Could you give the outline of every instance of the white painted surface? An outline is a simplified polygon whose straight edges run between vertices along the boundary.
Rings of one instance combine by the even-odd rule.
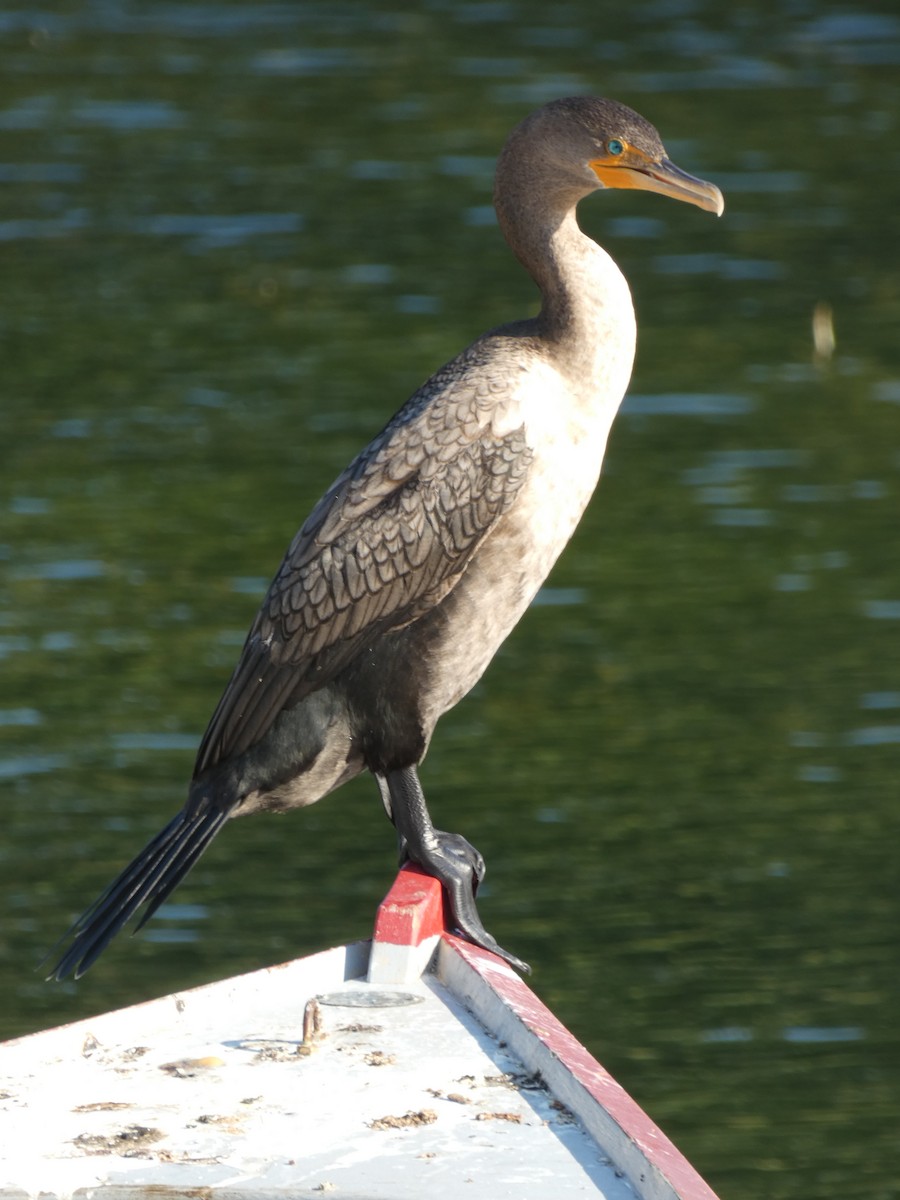
[[[432,977],[399,987],[366,983],[367,942],[0,1045],[0,1196],[113,1200],[180,1197],[366,1200],[525,1200],[634,1199],[634,1193],[608,1164],[598,1146],[544,1088],[522,1078],[525,1069]],[[300,1051],[305,1008],[316,995],[321,1029],[305,1053]]]
[[[440,938],[434,933],[417,946],[397,945],[384,941],[373,941],[367,973],[368,982],[374,985],[387,984],[404,984],[418,981],[434,956]]]
[[[713,1191],[641,1108],[543,1004],[506,963],[455,938],[452,942],[441,941],[435,967],[436,975],[460,1003],[513,1052],[529,1074],[539,1077],[555,1098],[566,1107],[632,1185],[642,1200],[718,1200]]]

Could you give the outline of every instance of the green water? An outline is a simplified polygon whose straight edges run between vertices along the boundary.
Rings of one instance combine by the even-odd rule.
[[[898,238],[900,20],[893,5],[653,3],[498,3],[70,5],[0,14],[0,767],[6,828],[0,846],[0,1036],[11,1036],[364,936],[394,869],[394,842],[372,783],[361,779],[310,811],[228,828],[144,935],[119,941],[80,985],[46,986],[33,966],[78,912],[182,802],[194,752],[271,572],[317,495],[419,382],[483,329],[533,310],[534,290],[501,242],[489,212],[492,162],[510,126],[545,98],[589,89],[625,100],[654,121],[678,164],[723,186],[725,218],[635,192],[594,197],[581,207],[582,224],[616,256],[633,285],[641,335],[631,401],[616,423],[598,495],[547,587],[474,694],[441,722],[422,776],[438,824],[469,835],[490,864],[482,916],[501,942],[534,964],[535,988],[677,1142],[725,1200],[886,1200],[899,1194],[897,777],[900,772],[900,406]],[[814,361],[810,319],[817,303],[831,306],[838,346],[830,360]]]

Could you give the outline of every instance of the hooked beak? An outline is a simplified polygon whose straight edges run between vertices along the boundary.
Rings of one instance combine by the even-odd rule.
[[[592,161],[590,165],[601,184],[609,188],[628,188],[653,191],[692,204],[721,216],[724,210],[724,199],[718,187],[711,183],[692,176],[664,157],[658,160],[642,155],[639,160],[635,155],[624,162],[612,162],[608,159]]]

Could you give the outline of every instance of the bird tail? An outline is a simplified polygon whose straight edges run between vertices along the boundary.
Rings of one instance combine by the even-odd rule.
[[[159,834],[155,836],[76,922],[47,957],[53,956],[61,946],[68,942],[68,947],[55,964],[46,979],[59,981],[71,973],[76,980],[85,973],[112,940],[143,904],[147,905],[135,932],[145,924],[199,858],[229,816],[231,812],[205,807],[180,811]]]

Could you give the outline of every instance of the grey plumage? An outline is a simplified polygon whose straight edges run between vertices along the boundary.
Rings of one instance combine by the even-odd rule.
[[[430,379],[340,476],[317,505],[292,542],[253,623],[237,667],[200,745],[195,770],[197,776],[259,741],[283,708],[328,683],[354,657],[363,641],[407,625],[441,602],[486,534],[513,504],[533,455],[520,428],[497,438],[478,416],[490,407],[476,396],[469,377],[478,378],[482,359],[478,344]]]
[[[498,163],[494,200],[503,234],[542,292],[539,316],[495,329],[478,340],[424,384],[324,494],[290,545],[247,637],[238,663],[201,742],[186,806],[77,922],[51,976],[80,975],[143,904],[147,920],[230,817],[309,805],[366,768],[374,774],[403,853],[443,881],[459,932],[525,970],[525,964],[498,946],[479,919],[474,896],[484,872],[483,858],[462,836],[433,829],[417,774],[438,718],[473,686],[531,600],[571,535],[596,484],[611,423],[628,383],[634,351],[634,315],[627,284],[611,258],[579,230],[575,216],[577,201],[601,186],[651,189],[720,213],[719,190],[683,173],[666,159],[659,136],[644,118],[615,102],[582,96],[545,105],[512,132]]]

